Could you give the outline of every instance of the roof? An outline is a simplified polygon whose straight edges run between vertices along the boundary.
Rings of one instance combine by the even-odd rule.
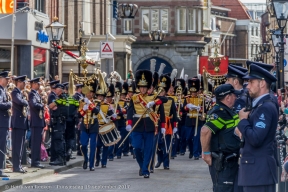
[[[247,7],[239,0],[211,0],[212,4],[216,6],[224,7],[231,10],[231,11],[228,12],[228,16],[234,18],[238,19],[239,20],[243,20],[252,19],[249,14],[248,11]]]

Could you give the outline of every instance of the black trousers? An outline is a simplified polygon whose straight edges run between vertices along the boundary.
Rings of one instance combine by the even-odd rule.
[[[238,163],[236,159],[233,161],[224,163],[224,167],[220,172],[216,171],[215,166],[216,161],[213,157],[212,159],[212,164],[213,165],[209,166],[209,170],[213,184],[213,192],[234,192],[234,189],[235,185],[238,185],[238,182],[236,181],[238,173]]]
[[[5,159],[4,156],[5,158],[4,154],[6,154],[6,151],[7,147],[6,149],[7,140],[8,128],[6,128],[0,127],[0,151],[1,149],[0,154],[0,169],[5,169],[5,163],[7,163],[3,160]]]
[[[62,123],[56,122],[58,123],[54,125],[56,126],[53,126],[51,137],[51,158],[50,160],[51,162],[54,161],[59,158],[63,158],[64,156],[64,138],[65,124],[60,124]]]
[[[76,141],[77,145],[77,152],[81,153],[80,147],[81,143],[80,145],[80,140],[81,130],[77,129],[76,131],[77,133],[77,137]]]
[[[13,128],[12,131],[12,155],[13,171],[18,171],[22,168],[21,163],[23,152],[27,149],[24,149],[24,144],[25,140],[26,130],[25,129],[17,128]]]
[[[272,184],[274,185],[270,185],[254,186],[244,186],[243,188],[243,192],[276,192],[276,184]]]
[[[68,150],[73,148],[74,143],[75,139],[75,121],[66,121],[65,137],[66,145],[66,151],[68,151]]]
[[[43,127],[31,127],[31,166],[34,166],[40,164],[41,148],[42,135]]]

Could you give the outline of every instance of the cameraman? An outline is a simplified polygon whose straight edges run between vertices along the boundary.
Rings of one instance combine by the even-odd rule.
[[[203,154],[202,155],[203,160],[209,165],[209,169],[213,184],[213,192],[233,192],[237,185],[236,177],[238,173],[238,155],[240,147],[240,141],[239,137],[234,134],[235,128],[239,122],[239,118],[237,114],[233,109],[234,104],[236,99],[236,95],[240,92],[235,90],[231,84],[223,84],[216,88],[215,92],[216,100],[216,105],[209,111],[207,116],[207,120],[205,124],[201,130],[201,142]]]

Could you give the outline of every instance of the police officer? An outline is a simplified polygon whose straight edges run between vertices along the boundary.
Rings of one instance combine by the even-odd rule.
[[[238,125],[238,128],[245,142],[243,147],[240,151],[239,180],[239,185],[243,187],[243,192],[261,191],[276,192],[277,174],[277,165],[275,157],[275,152],[276,148],[274,144],[278,118],[278,109],[270,94],[270,85],[277,80],[271,73],[257,65],[251,64],[249,74],[243,78],[250,80],[249,81],[247,86],[250,96],[254,99],[252,105],[252,111],[250,112],[243,109],[239,112],[240,121]]]
[[[8,175],[4,174],[3,169],[5,169],[4,164],[5,166],[5,162],[6,148],[7,138],[8,130],[10,126],[10,118],[12,103],[8,98],[7,93],[5,89],[7,87],[8,81],[10,77],[8,75],[8,71],[3,71],[5,72],[0,73],[0,117],[1,121],[0,126],[0,171],[0,177],[9,177]]]
[[[203,160],[209,165],[209,169],[213,184],[213,192],[234,192],[234,185],[238,185],[237,184],[236,178],[238,170],[238,157],[240,146],[240,138],[234,134],[235,127],[236,127],[239,121],[239,118],[237,114],[233,109],[234,104],[236,99],[236,95],[240,92],[235,90],[231,84],[222,84],[216,88],[215,92],[216,100],[217,104],[209,111],[207,116],[207,120],[201,130],[201,134],[202,156]]]
[[[132,145],[134,148],[134,154],[135,152],[137,162],[140,168],[139,172],[139,176],[144,176],[144,178],[149,178],[150,174],[148,169],[152,154],[153,142],[156,129],[155,127],[155,123],[158,123],[158,119],[156,119],[152,111],[151,111],[150,115],[144,113],[147,108],[151,108],[155,105],[162,105],[160,115],[161,128],[165,128],[165,117],[163,105],[162,106],[163,101],[168,102],[163,98],[157,98],[153,95],[148,95],[147,92],[151,86],[152,82],[152,72],[147,70],[138,70],[136,73],[136,85],[139,89],[140,93],[132,96],[128,109],[127,116],[127,123],[126,130],[131,132],[133,124],[135,127],[132,133]],[[139,122],[136,126],[135,124],[139,120]],[[153,110],[155,114],[155,109],[153,109]],[[140,120],[138,118],[142,117]]]
[[[68,111],[67,108],[69,105],[66,100],[66,98],[62,95],[64,87],[62,84],[59,83],[55,85],[55,92],[57,96],[57,98],[49,105],[49,109],[53,111],[51,118],[52,126],[51,143],[53,143],[53,147],[52,149],[55,153],[55,160],[53,161],[50,160],[50,165],[57,165],[61,166],[65,165],[66,161],[65,156],[65,151],[64,147],[65,145],[63,136],[65,131],[66,124],[66,120],[68,115]]]
[[[56,101],[57,96],[55,92],[55,85],[59,83],[61,81],[57,80],[54,80],[56,81],[52,81],[49,83],[51,90],[50,94],[48,96],[48,103],[47,101],[48,107],[55,99]],[[54,161],[56,160],[55,151],[52,150],[56,147],[54,147],[54,143],[51,143],[51,145],[49,149],[47,150],[50,155],[50,161]],[[53,126],[53,122],[52,124],[51,119],[50,117],[49,128],[50,128],[49,132],[50,138],[52,133],[52,131],[51,133]],[[50,116],[51,118],[53,115],[53,110],[49,110]]]
[[[44,110],[44,105],[42,102],[41,96],[39,95],[38,91],[40,87],[40,78],[34,78],[29,81],[31,85],[31,91],[29,95],[29,105],[30,113],[31,141],[31,167],[44,168],[44,166],[40,164],[40,150],[42,138],[42,132],[45,125],[44,119],[44,115],[43,108]]]
[[[27,100],[28,98],[28,94],[24,99],[24,95],[22,94],[22,90],[24,89],[26,81],[26,75],[22,76],[19,76],[15,78],[14,78],[16,85],[14,89],[11,94],[13,106],[12,104],[12,116],[11,120],[12,134],[12,156],[13,168],[13,172],[17,172],[24,173],[27,171],[22,168],[21,163],[22,156],[26,151],[26,149],[24,149],[24,146],[26,131],[28,128],[27,113],[28,102]]]
[[[76,137],[77,150],[77,154],[78,156],[82,156],[82,154],[80,148],[80,133],[81,135],[80,125],[81,119],[77,118],[76,118],[75,122],[76,126],[76,133],[77,139]],[[80,100],[84,98],[82,94],[82,89],[83,85],[81,84],[77,84],[75,85],[76,89],[75,89],[76,91],[73,97],[74,98],[79,102]]]
[[[227,83],[231,84],[234,88],[235,90],[239,90],[240,92],[239,96],[238,94],[234,105],[234,109],[238,114],[240,110],[246,106],[247,98],[246,94],[243,89],[243,84],[244,82],[243,77],[247,74],[230,65],[228,67],[228,72],[226,76],[226,83]]]

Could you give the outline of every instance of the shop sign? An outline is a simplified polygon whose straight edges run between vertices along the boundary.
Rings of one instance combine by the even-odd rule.
[[[35,29],[36,31],[40,31],[43,30],[43,23],[41,22],[36,21],[35,24]]]
[[[48,43],[49,41],[49,36],[43,31],[39,30],[37,33],[37,35],[36,40],[39,41],[41,42],[39,43]]]

